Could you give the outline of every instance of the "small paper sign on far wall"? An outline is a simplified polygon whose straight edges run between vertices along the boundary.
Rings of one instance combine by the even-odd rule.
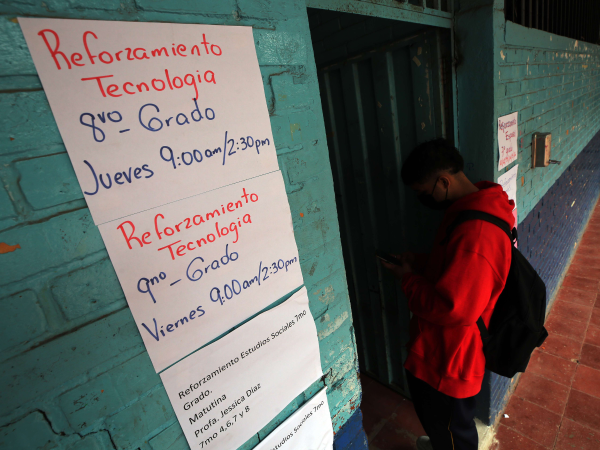
[[[518,163],[512,167],[512,168],[502,175],[498,177],[498,185],[499,183],[507,194],[509,200],[513,200],[515,205],[513,211],[512,211],[514,219],[514,227],[517,227],[518,223],[517,202],[517,185],[518,167]],[[517,245],[515,242],[515,248]]]
[[[517,202],[517,184],[518,168],[518,164],[502,175],[498,177],[498,184],[500,184],[505,192],[507,193],[509,200],[513,200],[516,208]]]
[[[518,150],[518,112],[498,118],[498,136],[499,160],[498,171],[506,167],[511,163],[517,160]]]

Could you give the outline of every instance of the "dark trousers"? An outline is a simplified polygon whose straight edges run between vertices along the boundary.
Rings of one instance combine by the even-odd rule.
[[[434,450],[478,450],[478,436],[474,420],[476,404],[475,397],[459,399],[448,396],[438,391],[423,381],[414,376],[406,370],[408,384],[417,415],[423,427],[430,439]]]

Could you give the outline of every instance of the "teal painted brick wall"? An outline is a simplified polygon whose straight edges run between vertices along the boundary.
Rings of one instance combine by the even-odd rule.
[[[455,16],[458,113],[460,150],[465,158],[465,173],[474,180],[497,180],[499,175],[519,164],[517,193],[519,222],[543,203],[545,195],[600,129],[600,47],[513,24],[504,19],[504,0],[460,0]],[[495,376],[487,376],[478,399],[478,417],[488,423],[493,423],[509,397],[513,385],[509,380]],[[502,170],[498,172],[497,118],[513,112],[519,112],[519,137],[518,160]],[[531,136],[536,131],[552,133],[552,159],[561,160],[562,164],[531,170]],[[554,220],[548,215],[543,218],[546,229]],[[556,263],[565,266],[571,256],[567,251],[563,261]],[[559,211],[564,217],[569,215],[569,211]],[[545,239],[552,240],[552,234],[546,233]]]
[[[492,32],[493,15],[492,0],[463,0],[454,3],[460,6],[455,13],[455,58],[457,82],[458,118],[459,149],[465,161],[465,173],[472,181],[491,180],[493,175],[492,169],[495,154],[490,149],[496,131],[489,125],[493,120],[493,104],[492,100],[493,84],[493,58],[494,44]]]
[[[495,117],[519,111],[518,186],[517,192],[519,220],[523,220],[600,129],[600,46],[570,39],[504,21],[503,11],[496,11],[494,60],[496,69],[494,80]],[[562,161],[561,165],[551,165],[546,168],[531,169],[531,141],[533,132],[552,132],[551,158]],[[506,170],[497,171],[497,138],[494,142],[494,171],[496,178]]]
[[[556,224],[571,222],[579,214],[571,214],[568,208],[549,212],[545,205],[559,203],[548,191],[569,170],[572,163],[600,129],[600,47],[507,22],[504,16],[504,0],[467,0],[477,14],[490,18],[479,31],[491,38],[492,55],[492,86],[480,92],[485,101],[478,106],[493,117],[481,125],[493,138],[486,138],[479,143],[480,152],[490,159],[483,171],[486,178],[494,180],[518,163],[517,201],[519,222],[534,214],[540,227],[544,221],[543,231],[534,239],[530,239],[527,229],[519,229],[536,248],[536,252],[543,252],[547,242],[559,239]],[[509,399],[517,379],[510,380],[493,374],[487,374],[479,399],[479,418],[490,424],[495,422]],[[519,141],[517,161],[498,172],[497,118],[513,112],[519,112]],[[531,136],[536,131],[552,133],[552,159],[561,160],[562,165],[551,165],[546,168],[531,169]],[[568,262],[575,247],[571,246],[558,256],[551,251],[545,256],[549,259],[543,267],[537,264],[536,257],[527,248],[523,249],[543,278],[554,285]],[[573,199],[587,205],[591,200],[583,198],[583,191],[572,177],[570,184],[574,190],[565,189]],[[488,73],[490,66],[486,55],[482,72]],[[570,228],[579,230],[584,224],[572,223]],[[472,107],[463,103],[460,107],[461,111]],[[554,290],[548,292],[550,301]],[[461,127],[461,145],[464,131]]]
[[[250,449],[325,384],[329,386],[328,399],[335,432],[340,429],[357,408],[361,395],[351,314],[341,250],[334,195],[308,23],[303,3],[290,0],[169,0],[84,1],[80,0],[15,0],[0,6],[0,242],[21,247],[0,256],[0,324],[3,333],[0,348],[0,448],[22,449],[52,448],[69,449],[184,449],[188,448],[158,375],[154,372],[99,234],[92,221],[16,19],[20,16],[242,25],[252,25],[280,166],[285,180],[303,272],[318,333],[325,378],[301,393],[282,413],[241,448]]]

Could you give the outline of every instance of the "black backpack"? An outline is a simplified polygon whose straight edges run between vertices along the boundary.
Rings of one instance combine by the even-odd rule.
[[[544,327],[546,308],[546,288],[544,283],[531,265],[516,247],[512,244],[512,259],[506,284],[497,301],[487,329],[481,316],[477,321],[483,343],[483,349],[486,360],[486,369],[511,379],[518,372],[524,372],[534,349],[542,344],[549,334]],[[511,231],[508,224],[494,215],[474,210],[467,210],[460,213],[451,225],[447,228],[445,241],[449,239],[450,234],[458,225],[471,220],[481,220],[494,224],[503,230],[514,244],[517,239],[517,229]]]

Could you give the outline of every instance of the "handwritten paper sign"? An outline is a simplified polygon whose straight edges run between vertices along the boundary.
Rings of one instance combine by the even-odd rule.
[[[509,115],[498,118],[498,135],[499,157],[498,171],[509,165],[512,162],[517,160],[518,152],[518,111]]]
[[[500,184],[505,192],[507,193],[509,200],[513,200],[515,204],[515,209],[517,204],[517,184],[518,168],[518,164],[512,168],[508,171],[502,175],[498,177],[498,184]]]
[[[322,376],[316,328],[309,307],[306,288],[302,288],[288,300],[271,310],[260,315],[221,339],[191,355],[162,373],[161,377],[182,428],[191,448],[222,450],[236,449],[256,433],[281,411],[288,403]]]
[[[278,171],[103,224],[99,228],[122,287],[156,371],[162,370],[266,307],[303,283],[288,202],[281,173]]]
[[[251,27],[243,27],[185,24],[123,22],[20,18],[20,24],[78,179],[95,222],[99,224],[279,169]]]
[[[253,450],[293,450],[297,449],[308,450],[331,450],[333,447],[333,432],[326,394],[326,388],[324,388],[300,408],[291,416],[256,446]]]

